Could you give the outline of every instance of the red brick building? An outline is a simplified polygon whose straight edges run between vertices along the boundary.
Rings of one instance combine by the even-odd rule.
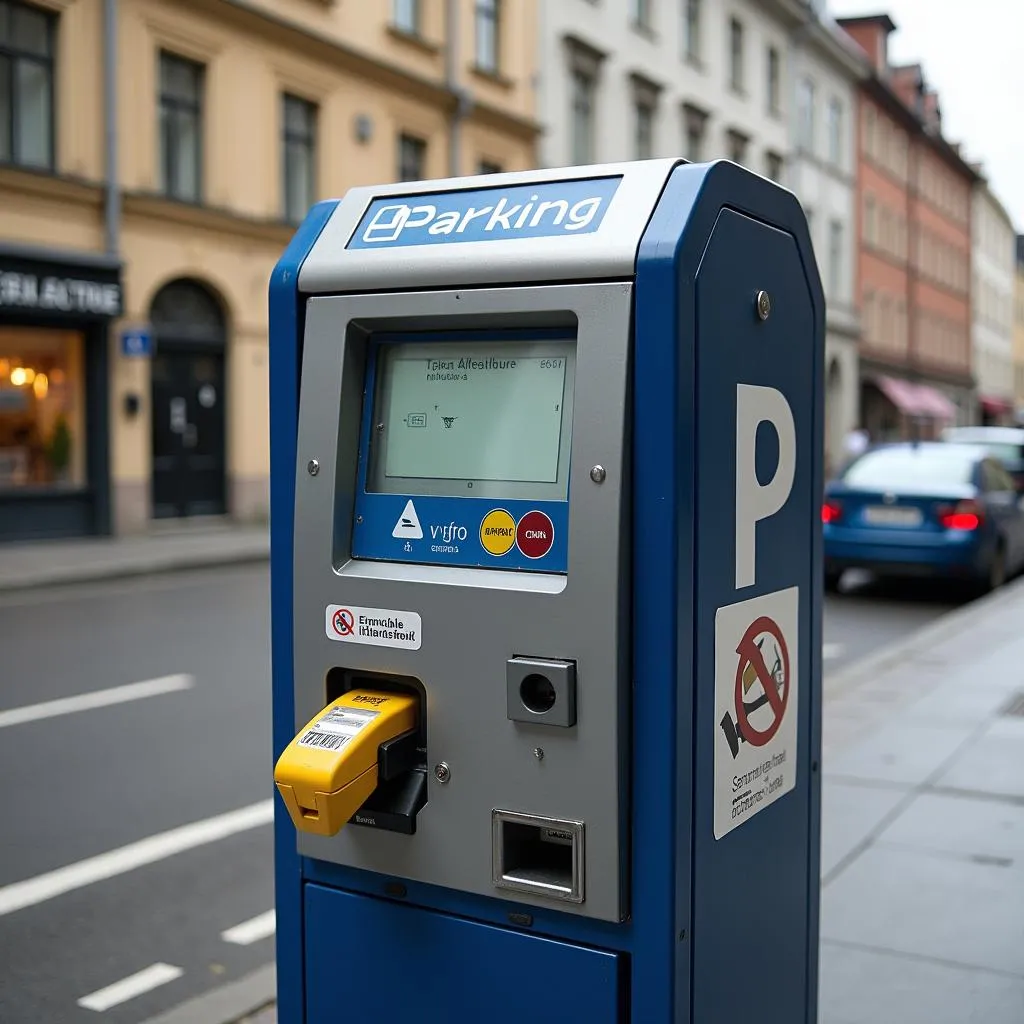
[[[861,85],[858,98],[857,238],[858,252],[856,289],[861,317],[861,423],[876,441],[912,437],[933,437],[945,425],[970,422],[974,413],[971,332],[971,197],[978,174],[942,136],[938,96],[927,88],[920,65],[890,66],[886,41],[896,26],[887,15],[841,19],[840,24],[866,53],[874,71]]]

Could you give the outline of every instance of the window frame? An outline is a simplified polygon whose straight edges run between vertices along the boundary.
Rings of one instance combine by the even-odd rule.
[[[728,41],[729,51],[728,58],[729,80],[729,89],[741,95],[745,94],[745,38],[744,25],[738,17],[732,15],[729,20]]]
[[[844,106],[840,98],[834,95],[829,98],[826,115],[827,127],[827,149],[826,156],[833,167],[840,168],[844,161],[843,130]]]
[[[502,62],[501,58],[502,42],[501,24],[502,16],[501,0],[474,0],[474,69],[486,75],[497,76],[501,73]],[[493,64],[484,63],[481,59],[481,26],[484,20],[491,22],[491,42],[493,49]]]
[[[781,55],[777,47],[773,44],[768,44],[766,56],[767,106],[768,113],[774,116],[781,116],[782,112],[781,98],[782,92],[782,70]]]
[[[157,104],[160,165],[160,193],[164,198],[179,202],[202,205],[205,193],[205,136],[206,124],[205,111],[206,65],[161,46],[158,50],[157,71]],[[192,103],[165,94],[163,79],[163,73],[165,61],[187,66],[197,75],[197,96],[192,113],[196,115],[195,196],[184,196],[171,189],[170,151],[166,144],[163,118],[166,107],[175,112],[190,109]]]
[[[703,14],[702,4],[704,0],[684,0],[683,17],[683,59],[691,64],[700,65],[702,60]]]
[[[392,0],[391,23],[392,27],[400,33],[418,38],[422,37],[423,14],[422,5],[422,0]],[[403,7],[403,3],[410,4],[412,15],[411,26],[403,23],[399,16],[399,10]]]
[[[27,11],[44,19],[46,30],[46,56],[15,47],[14,43],[0,42],[0,60],[7,61],[8,75],[9,119],[6,156],[0,156],[0,166],[15,167],[30,171],[55,173],[57,166],[57,118],[58,114],[56,57],[59,14],[52,10],[15,0],[8,0],[6,6],[13,23],[13,16],[16,10]],[[43,66],[48,72],[49,98],[48,110],[49,120],[46,132],[47,161],[43,163],[28,162],[20,158],[18,141],[20,121],[19,113],[17,64],[24,61]]]
[[[280,136],[282,167],[282,215],[286,222],[296,224],[301,222],[316,201],[318,187],[319,127],[319,104],[300,96],[286,91],[281,91],[281,132]],[[300,144],[307,147],[308,169],[309,179],[306,184],[309,194],[305,209],[296,217],[289,209],[289,194],[288,161],[289,149],[292,144]],[[305,108],[304,113],[310,116],[309,128],[301,133],[289,129],[288,104],[297,104]]]
[[[403,130],[398,133],[397,142],[396,181],[401,182],[424,180],[426,175],[426,164],[429,141],[408,131]],[[404,166],[408,143],[411,148],[417,150],[420,163],[419,173],[414,176],[405,175]]]

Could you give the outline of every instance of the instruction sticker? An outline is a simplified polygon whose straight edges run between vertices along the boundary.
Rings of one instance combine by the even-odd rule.
[[[379,712],[359,709],[343,708],[334,708],[318,720],[306,731],[298,742],[298,746],[302,746],[330,750],[339,750],[356,736],[362,728],[378,716]]]
[[[720,839],[795,787],[797,762],[798,638],[799,588],[793,588],[719,608],[716,613],[715,641],[714,836]]]
[[[326,634],[329,639],[336,641],[415,650],[420,649],[422,627],[420,615],[412,612],[350,606],[328,605],[326,609]]]

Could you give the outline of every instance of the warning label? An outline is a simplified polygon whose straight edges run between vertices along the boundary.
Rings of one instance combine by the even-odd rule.
[[[326,609],[325,633],[330,640],[415,650],[420,649],[422,637],[422,623],[418,613],[352,606],[329,605]]]
[[[798,622],[800,589],[796,587],[717,609],[715,627],[714,837],[719,839],[794,788],[796,779]]]

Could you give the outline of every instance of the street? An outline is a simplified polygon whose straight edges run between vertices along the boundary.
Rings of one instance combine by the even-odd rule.
[[[7,1024],[103,1020],[135,1024],[273,960],[270,714],[267,573],[263,566],[156,576],[0,598],[0,643],[4,652],[0,707],[0,772],[7,783],[0,798],[4,828],[0,845],[0,1020]],[[825,620],[826,687],[829,673],[924,624],[964,599],[934,586],[884,587],[852,579],[845,593],[827,598]]]

